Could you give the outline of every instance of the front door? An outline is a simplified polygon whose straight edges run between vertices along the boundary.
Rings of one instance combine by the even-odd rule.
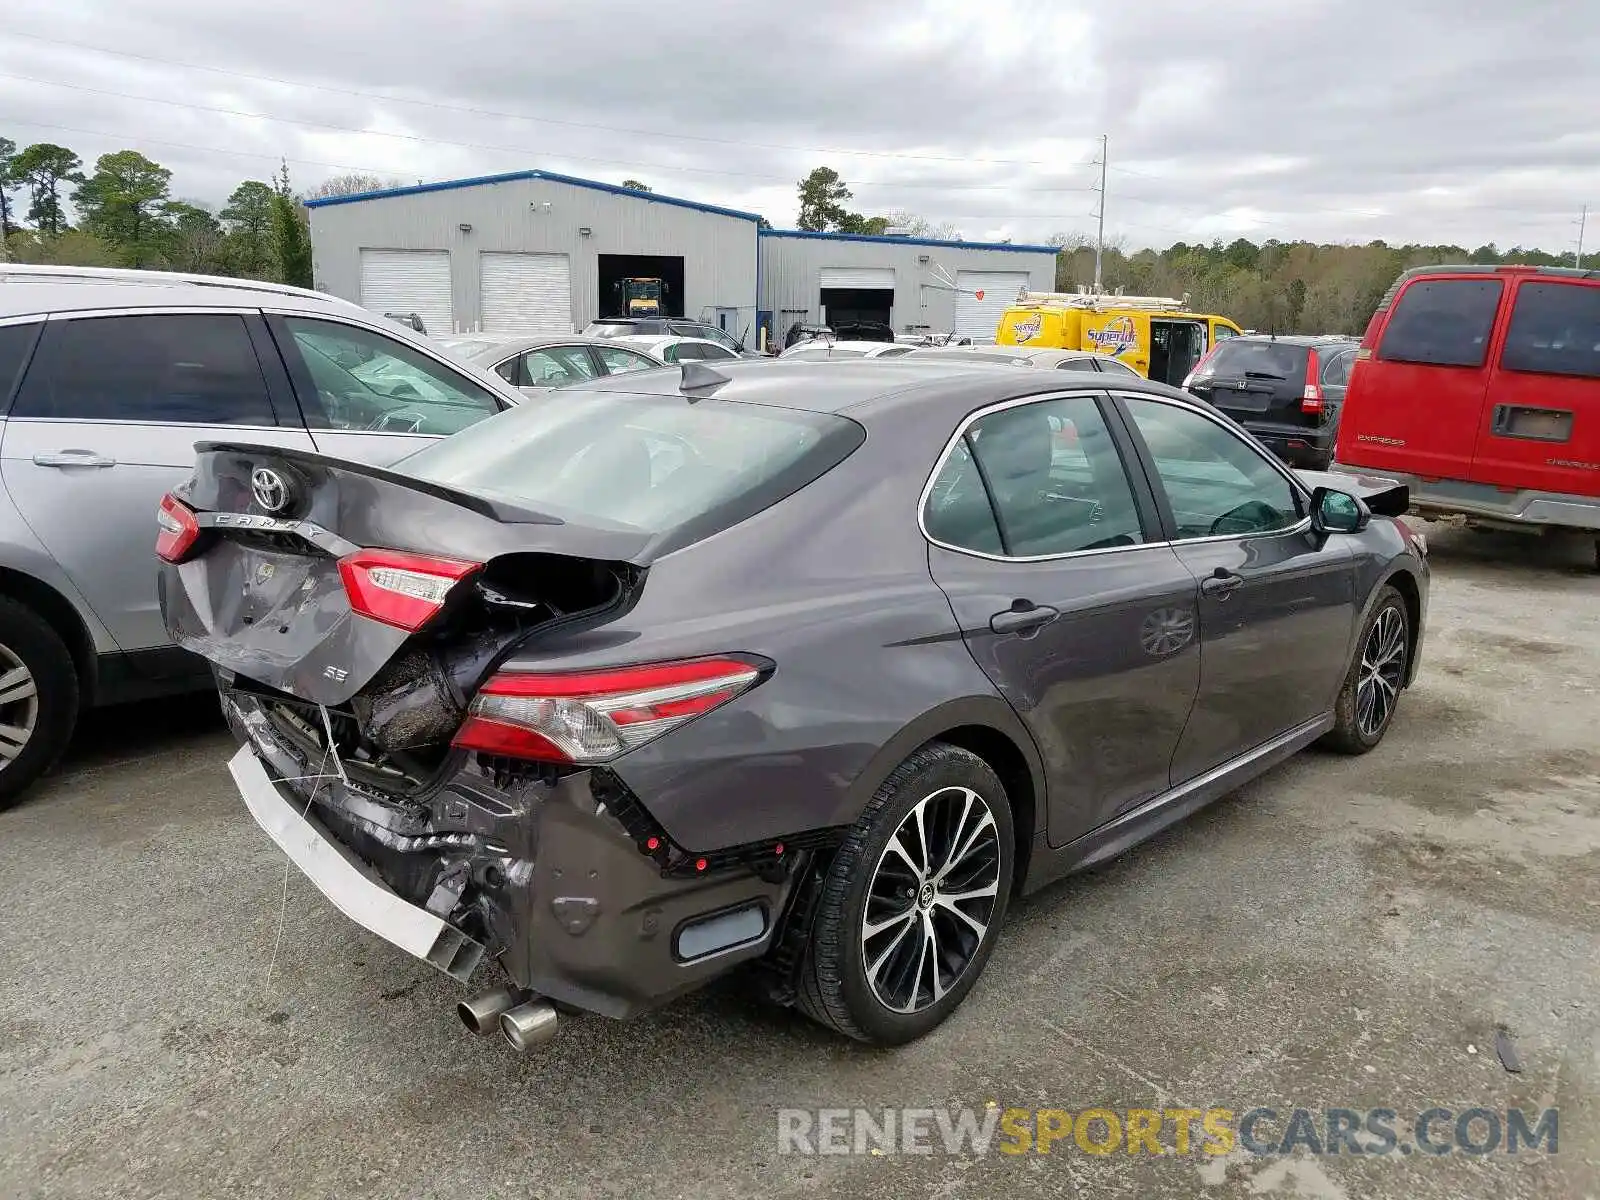
[[[501,401],[471,378],[411,346],[367,328],[329,319],[284,314],[269,316],[268,323],[287,366],[318,452],[382,466],[501,411]]]
[[[0,476],[17,509],[124,651],[164,647],[168,641],[156,598],[155,514],[163,496],[192,475],[195,441],[244,441],[312,450],[311,439],[295,418],[281,366],[265,375],[256,344],[272,354],[259,314],[241,315],[237,310],[88,317],[54,316],[47,322],[0,439]]]
[[[1202,668],[1198,696],[1171,767],[1177,785],[1330,711],[1347,667],[1357,614],[1354,560],[1343,540],[1313,534],[1306,517],[1304,492],[1289,475],[1224,419],[1164,398],[1125,395],[1121,399],[1144,443],[1176,552],[1198,585]]]
[[[1051,844],[1064,844],[1169,787],[1169,763],[1190,712],[1199,681],[1195,579],[1161,536],[1147,488],[1134,484],[1106,417],[1104,396],[1083,391],[1000,407],[972,422],[939,471],[923,514],[933,576],[949,598],[963,635],[976,661],[1030,729],[1045,762],[1048,779],[1048,834]]]

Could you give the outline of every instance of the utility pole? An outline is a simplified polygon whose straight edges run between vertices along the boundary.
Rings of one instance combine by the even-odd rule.
[[[1587,209],[1586,204],[1581,210],[1577,250],[1576,249],[1574,266],[1581,269],[1586,225]]]
[[[1108,135],[1102,134],[1102,148],[1099,163],[1101,167],[1101,177],[1099,190],[1098,225],[1095,260],[1093,291],[1097,295],[1101,293],[1103,280],[1104,222],[1105,217]]]

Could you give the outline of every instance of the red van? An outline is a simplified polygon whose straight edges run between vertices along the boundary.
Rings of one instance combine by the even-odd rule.
[[[1558,527],[1593,532],[1600,566],[1600,272],[1560,268],[1447,266],[1410,269],[1389,289],[1369,324],[1357,354],[1340,421],[1333,470],[1381,472],[1409,483],[1413,508],[1426,515],[1460,514],[1485,525]]]

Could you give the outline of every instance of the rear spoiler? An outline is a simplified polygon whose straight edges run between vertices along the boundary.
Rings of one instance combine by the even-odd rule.
[[[241,442],[201,441],[194,444],[196,455],[211,452],[235,453],[250,456],[270,456],[284,461],[359,475],[407,488],[468,510],[502,524],[531,524],[559,526],[566,523],[558,516],[524,508],[475,494],[461,491],[417,477],[355,461],[287,447]]]
[[[1410,509],[1409,485],[1397,480],[1380,476],[1303,470],[1297,470],[1295,474],[1311,488],[1324,487],[1358,496],[1373,514],[1391,517],[1404,516]]]

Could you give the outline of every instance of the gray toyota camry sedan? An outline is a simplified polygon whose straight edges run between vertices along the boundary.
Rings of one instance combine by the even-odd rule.
[[[849,1037],[893,1045],[929,1033],[969,995],[995,946],[1010,899],[1135,844],[1310,745],[1359,754],[1378,747],[1417,668],[1429,590],[1425,542],[1399,519],[1409,498],[1392,480],[1294,473],[1202,400],[1143,380],[907,359],[833,362],[734,361],[634,373],[584,385],[585,403],[517,407],[383,469],[275,446],[202,442],[193,479],[163,502],[159,545],[164,616],[173,639],[211,661],[240,748],[230,766],[245,806],[291,859],[348,917],[471,986],[459,1009],[468,1026],[526,1048],[550,1036],[564,1010],[631,1017],[748,965],[775,997]]]

